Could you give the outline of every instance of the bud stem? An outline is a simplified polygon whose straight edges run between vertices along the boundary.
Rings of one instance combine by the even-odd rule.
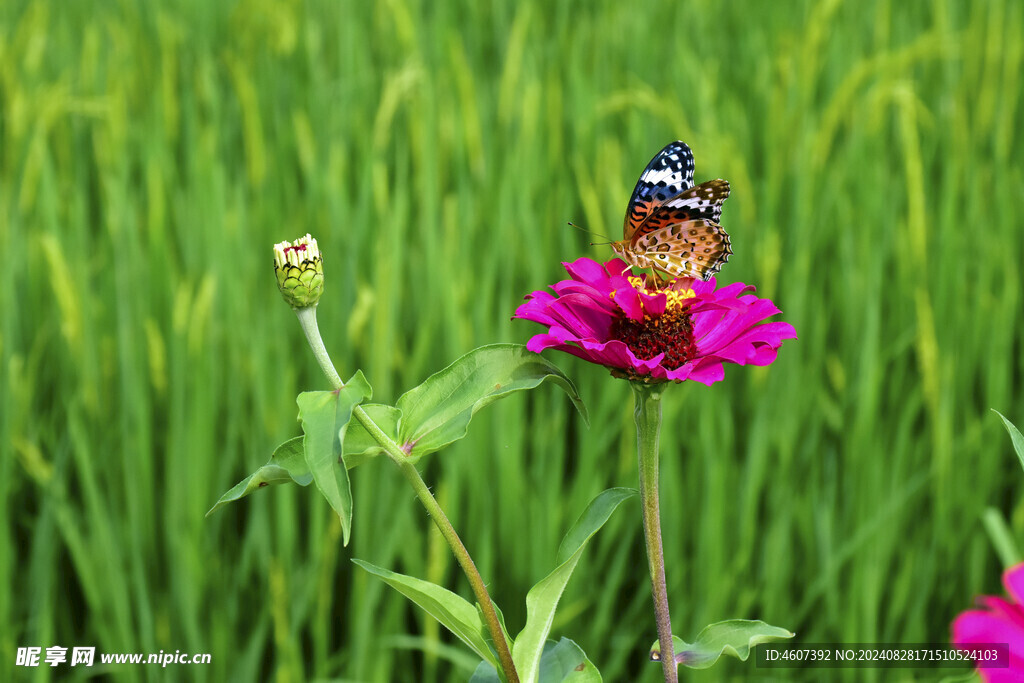
[[[318,329],[316,314],[316,305],[307,307],[294,309],[304,333],[318,363],[335,390],[342,388],[344,383],[337,372],[324,345]]]

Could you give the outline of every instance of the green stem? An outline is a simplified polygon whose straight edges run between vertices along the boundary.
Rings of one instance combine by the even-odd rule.
[[[678,676],[673,647],[660,519],[658,474],[659,468],[659,442],[662,413],[660,388],[631,381],[635,402],[634,414],[637,430],[639,485],[642,507],[646,546],[649,563],[655,615],[665,683],[677,683]]]
[[[335,390],[340,389],[344,384],[330,359],[319,332],[316,317],[316,305],[304,308],[294,309],[304,333],[318,363]]]
[[[408,462],[406,453],[374,422],[361,406],[356,405],[352,414],[384,449],[388,456],[399,468],[416,493],[420,501],[449,545],[467,578],[483,614],[506,679],[507,683],[519,683],[519,678],[499,618],[484,581],[470,555],[454,528],[413,464]],[[317,360],[334,389],[341,389],[344,384],[332,363],[320,336],[316,320],[315,306],[302,309],[294,309]]]

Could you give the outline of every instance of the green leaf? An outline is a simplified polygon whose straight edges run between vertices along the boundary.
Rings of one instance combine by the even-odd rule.
[[[267,463],[226,492],[206,514],[208,516],[221,507],[231,502],[238,500],[263,487],[291,482],[306,486],[312,481],[312,476],[305,462],[302,443],[304,437],[295,437],[279,445]]]
[[[489,645],[489,633],[475,606],[453,592],[429,582],[393,572],[354,558],[354,563],[383,580],[425,610],[487,662],[496,667],[498,663],[497,657]]]
[[[303,445],[304,436],[297,436],[279,445],[267,463],[226,492],[206,514],[207,516],[228,503],[236,501],[261,488],[290,482],[306,487],[312,482],[313,477],[305,460]],[[373,459],[384,451],[358,421],[351,421],[343,444],[345,465],[349,470]],[[372,420],[380,426],[392,439],[397,439],[397,421],[400,414],[395,407],[379,404],[366,404],[364,408]]]
[[[527,350],[525,346],[513,344],[495,344],[474,349],[402,396],[396,403],[401,412],[398,442],[409,455],[412,462],[465,436],[472,417],[479,409],[514,392],[535,388],[545,381],[551,381],[567,393],[586,421],[586,410],[573,384],[558,368],[542,357]]]
[[[361,372],[357,372],[339,391],[304,392],[298,396],[299,416],[304,434],[303,446],[306,463],[318,488],[338,515],[342,528],[344,545],[348,544],[351,528],[352,504],[352,493],[346,467],[342,466],[342,446],[354,407],[371,396],[371,389]]]
[[[673,635],[673,642],[676,663],[695,669],[707,669],[714,665],[723,654],[728,654],[745,662],[749,656],[751,648],[758,644],[792,638],[795,634],[785,629],[769,625],[762,621],[734,619],[711,624],[702,630],[693,644],[687,643],[678,637]],[[651,661],[660,661],[660,645],[657,640],[651,647],[650,655]]]
[[[1021,463],[1024,468],[1024,437],[1014,424],[1010,421],[998,411],[993,410],[1002,420],[1006,429],[1010,435],[1013,446]]]
[[[602,683],[602,678],[599,672],[582,650],[574,641],[563,637],[557,644],[550,640],[545,643],[540,665],[539,683]],[[501,683],[495,667],[487,662],[480,662],[469,683]]]
[[[343,443],[344,458],[347,468],[351,469],[370,460],[384,452],[381,446],[358,420],[351,420],[348,426]],[[362,407],[372,421],[393,441],[398,442],[398,423],[402,412],[395,407],[383,404],[364,404]]]
[[[513,649],[513,660],[523,683],[537,683],[545,642],[550,631],[557,605],[588,541],[604,524],[621,503],[637,494],[636,489],[614,488],[602,492],[592,501],[573,527],[564,538],[558,552],[559,566],[529,591],[526,600],[528,615],[526,625],[516,638]]]
[[[314,480],[305,458],[303,446],[304,437],[299,436],[282,443],[266,464],[227,491],[205,515],[208,516],[221,507],[244,497],[261,488],[291,482],[306,487]],[[375,458],[385,452],[359,421],[350,421],[342,444],[344,453],[343,458],[346,469],[350,470]],[[401,412],[392,406],[381,404],[365,404],[363,408],[371,419],[393,440],[397,440],[397,423]]]

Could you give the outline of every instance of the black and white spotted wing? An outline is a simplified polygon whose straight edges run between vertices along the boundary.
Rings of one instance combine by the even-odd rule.
[[[655,155],[641,174],[632,194],[628,205],[624,223],[624,238],[632,242],[638,234],[643,234],[645,221],[659,207],[692,187],[695,164],[691,149],[682,141],[676,141],[667,145]]]

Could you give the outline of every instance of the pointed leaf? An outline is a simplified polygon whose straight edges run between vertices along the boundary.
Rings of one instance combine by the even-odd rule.
[[[279,445],[267,463],[226,492],[206,514],[208,516],[221,507],[231,502],[238,500],[263,487],[292,482],[306,487],[313,479],[305,462],[302,443],[304,437],[296,437]]]
[[[306,463],[318,488],[338,515],[342,526],[343,544],[347,545],[351,529],[352,501],[351,487],[346,467],[342,466],[342,446],[354,407],[371,396],[371,390],[362,373],[358,372],[338,391],[304,392],[298,396],[299,416],[304,434],[303,446]]]
[[[429,582],[393,572],[357,559],[352,559],[354,563],[383,580],[422,608],[478,654],[483,659],[496,667],[498,663],[497,657],[490,647],[489,633],[475,606],[453,592]]]
[[[513,649],[513,660],[523,683],[534,683],[538,681],[539,669],[545,642],[550,631],[557,605],[588,541],[604,524],[621,503],[637,494],[636,489],[614,488],[600,493],[590,504],[563,540],[557,556],[560,564],[555,570],[531,589],[526,598],[528,616],[526,625],[516,638]]]
[[[1010,435],[1013,446],[1023,468],[1024,466],[1024,437],[1015,425],[998,411],[993,410],[1002,420],[1006,429]]]
[[[527,350],[525,346],[513,344],[495,344],[474,349],[402,396],[396,404],[402,413],[399,428],[400,442],[412,462],[465,436],[472,417],[479,409],[514,392],[535,388],[545,381],[551,381],[567,393],[586,421],[586,411],[572,382],[554,365],[540,356]]]
[[[597,669],[574,641],[563,637],[557,644],[550,640],[545,643],[540,665],[539,683],[602,683],[602,677]],[[501,679],[493,666],[485,661],[479,664],[469,683],[500,683]]]
[[[299,436],[280,444],[267,463],[226,492],[208,512],[206,516],[223,506],[247,496],[260,488],[291,482],[304,487],[310,484],[313,478],[304,456],[303,443],[304,437]],[[345,465],[349,470],[371,460],[384,451],[358,421],[351,421],[343,444]],[[379,404],[367,404],[363,407],[369,415],[388,435],[397,441],[397,423],[400,413],[395,407]]]
[[[676,663],[695,669],[707,669],[714,665],[724,653],[744,661],[749,657],[750,649],[758,644],[792,638],[795,634],[785,629],[769,625],[762,621],[734,619],[711,624],[702,630],[693,644],[687,643],[678,637],[673,635],[673,642]],[[660,644],[657,640],[651,647],[650,657],[652,661],[660,661]]]

